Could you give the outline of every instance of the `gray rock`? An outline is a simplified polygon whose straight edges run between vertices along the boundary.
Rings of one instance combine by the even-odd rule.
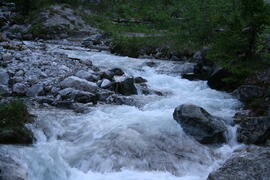
[[[104,79],[101,84],[100,87],[103,88],[108,88],[112,83],[110,80],[106,79]]]
[[[80,59],[79,61],[83,64],[84,64],[90,67],[93,66],[92,61],[88,59]]]
[[[115,90],[115,92],[126,96],[133,95],[137,94],[137,90],[134,84],[135,82],[134,78],[126,78],[126,79],[120,82],[115,82],[112,86],[114,92]]]
[[[213,172],[209,175],[208,180],[268,180],[270,176],[270,148],[256,147],[249,147],[235,154],[229,159],[227,160],[223,166],[219,169]]]
[[[43,88],[43,84],[36,84],[34,85],[29,88],[28,89],[26,93],[27,96],[31,97],[35,97],[39,95],[43,92],[44,86]]]
[[[65,88],[67,89],[62,89],[64,90],[59,91],[59,95],[60,95],[62,100],[73,100],[80,103],[86,103],[93,102],[95,104],[97,101],[97,96],[95,94],[88,92],[77,90],[76,90],[72,88]]]
[[[0,85],[8,85],[10,77],[9,76],[9,75],[6,70],[2,69],[0,69]]]
[[[270,140],[270,116],[267,116],[263,117],[246,117],[240,120],[240,126],[237,130],[237,137],[238,141],[243,143],[250,144],[261,144],[265,143],[269,138]]]
[[[244,102],[246,102],[255,98],[258,98],[263,96],[264,94],[264,89],[258,86],[252,85],[243,85],[241,86],[234,91],[233,94],[234,95],[239,99]]]
[[[147,80],[141,77],[136,77],[135,79],[135,83],[143,83],[147,82]]]
[[[93,92],[97,89],[97,85],[96,84],[83,79],[79,78],[75,76],[71,76],[63,80],[60,84],[61,87],[64,88],[73,88],[79,90]]]
[[[194,53],[193,58],[197,60],[203,60],[205,57],[205,53],[201,51],[198,51]]]
[[[0,155],[0,179],[3,180],[27,180],[27,170],[19,161],[15,159],[14,155],[9,154],[6,152],[1,152]]]
[[[220,90],[229,90],[233,88],[231,83],[226,83],[224,80],[224,78],[226,78],[230,77],[231,74],[226,70],[225,69],[220,67],[215,67],[217,68],[214,68],[213,72],[208,79],[208,81],[207,83],[210,88]]]
[[[115,69],[111,69],[110,72],[112,72],[113,76],[120,76],[124,75],[124,73],[122,69],[118,68],[113,68]]]
[[[180,124],[186,134],[192,136],[198,141],[203,144],[220,143],[226,142],[226,136],[225,134],[227,129],[222,119],[219,118],[211,115],[206,111],[202,108],[191,104],[185,104],[178,106],[174,111],[173,116],[176,121]]]
[[[4,61],[8,61],[12,60],[13,56],[12,55],[8,53],[9,54],[4,54],[2,57],[2,58]]]
[[[2,95],[7,96],[5,95],[10,95],[11,94],[11,90],[6,86],[4,85],[0,85],[0,98]]]
[[[104,71],[103,73],[102,71],[100,75],[101,79],[106,79],[113,80],[114,73],[111,71]]]
[[[98,77],[95,75],[87,71],[83,70],[79,71],[74,75],[82,79],[85,79],[92,82],[97,81]]]
[[[12,91],[16,94],[22,95],[26,95],[25,94],[28,88],[24,83],[16,83],[13,87]]]

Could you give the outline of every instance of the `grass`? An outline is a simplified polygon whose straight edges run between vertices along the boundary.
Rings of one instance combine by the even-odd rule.
[[[32,122],[29,120],[31,119],[26,106],[23,102],[18,100],[13,100],[15,101],[12,101],[7,104],[1,104],[0,107],[0,130],[7,130],[12,129],[19,130],[24,129],[25,122],[26,123]]]

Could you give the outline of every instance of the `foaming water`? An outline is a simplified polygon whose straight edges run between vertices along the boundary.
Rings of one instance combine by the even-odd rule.
[[[150,68],[144,64],[153,60],[137,59],[116,56],[101,52],[91,52],[81,48],[74,50],[67,50],[56,45],[48,45],[48,51],[67,54],[71,58],[90,59],[94,65],[104,68],[111,68],[118,67],[122,69],[129,75],[142,77],[148,80],[148,86],[152,89],[164,92],[167,96],[148,95],[137,95],[133,97],[142,105],[138,107],[123,105],[98,105],[86,114],[78,114],[65,110],[53,109],[33,110],[34,114],[38,115],[36,125],[33,129],[38,142],[32,147],[26,147],[4,146],[3,148],[16,153],[26,165],[29,171],[29,180],[131,180],[197,180],[206,179],[209,173],[224,161],[238,145],[235,140],[235,127],[228,126],[231,135],[229,143],[218,148],[203,146],[184,133],[180,125],[176,123],[172,116],[175,107],[184,103],[191,103],[202,107],[212,114],[224,118],[229,124],[240,103],[228,94],[210,89],[204,81],[189,81],[181,78],[179,74],[187,69],[187,64],[156,60],[156,66]]]

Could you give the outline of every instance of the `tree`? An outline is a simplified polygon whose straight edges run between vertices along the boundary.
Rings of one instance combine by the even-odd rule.
[[[228,61],[238,61],[240,60],[245,61],[255,59],[259,55],[257,49],[258,48],[259,36],[264,32],[265,26],[269,24],[268,17],[269,17],[268,4],[266,4],[264,0],[243,0],[235,1],[237,0],[232,0],[233,10],[226,20],[226,24],[223,32],[218,32],[215,38],[211,47],[210,53],[210,57],[213,58]]]

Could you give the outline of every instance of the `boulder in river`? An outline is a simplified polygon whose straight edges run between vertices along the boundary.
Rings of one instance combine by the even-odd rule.
[[[120,82],[115,82],[113,85],[113,89],[115,92],[126,96],[133,95],[137,94],[137,90],[134,84],[135,82],[134,78],[130,77],[131,78],[126,78],[126,79]]]
[[[216,67],[215,69],[210,76],[207,83],[208,84],[210,88],[218,90],[230,90],[232,88],[230,83],[225,82],[224,79],[225,78],[229,77],[230,75],[230,73],[226,70],[225,69],[220,67]]]
[[[211,115],[207,111],[200,107],[196,106],[192,104],[185,104],[178,106],[174,111],[173,116],[176,121],[180,124],[186,134],[192,136],[198,141],[203,144],[220,143],[224,143],[226,140],[226,136],[225,134],[227,130],[225,124],[222,119]]]
[[[61,87],[64,88],[74,88],[74,89],[86,91],[93,92],[97,89],[97,85],[94,83],[88,81],[84,79],[79,78],[75,76],[71,76],[63,80],[60,84]]]
[[[269,179],[270,175],[270,148],[256,147],[249,147],[235,154],[229,159],[227,160],[223,166],[219,169],[213,172],[209,175],[208,180],[265,180]]]
[[[62,100],[70,100],[81,103],[86,103],[93,102],[95,104],[97,100],[97,98],[95,94],[89,92],[78,90],[71,88],[66,88],[60,91],[59,90],[59,95],[60,95]]]

